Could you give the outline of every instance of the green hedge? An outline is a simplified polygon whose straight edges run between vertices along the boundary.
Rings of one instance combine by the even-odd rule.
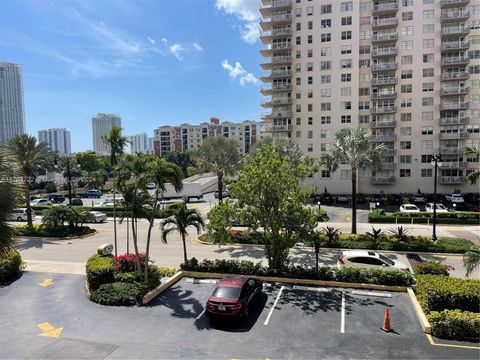
[[[34,224],[31,228],[26,225],[17,225],[14,229],[18,236],[46,237],[74,237],[81,236],[93,233],[97,230],[91,228],[87,226],[76,228],[72,232],[67,226],[63,229],[56,231],[52,231],[42,224]]]
[[[368,221],[371,223],[407,223],[422,224],[432,223],[433,214],[424,212],[416,213],[410,213],[396,212],[391,215],[386,215],[374,212],[370,212],[368,216]],[[470,224],[475,225],[480,224],[480,213],[476,212],[450,212],[448,213],[437,213],[436,223],[441,224]]]
[[[90,289],[93,291],[99,288],[102,284],[111,283],[115,282],[114,272],[114,268],[112,260],[113,256],[104,256],[97,254],[95,254],[88,259],[86,266],[87,281]]]
[[[405,286],[410,286],[414,284],[414,278],[410,273],[398,270],[364,269],[347,267],[340,269],[329,267],[321,267],[318,272],[312,267],[296,265],[289,265],[280,270],[276,271],[263,266],[260,262],[256,264],[250,261],[242,260],[204,260],[200,263],[196,258],[192,258],[180,266],[182,270],[204,272],[223,273],[245,275],[268,276],[274,276],[290,278],[345,282],[364,283],[382,285]]]
[[[413,266],[413,271],[414,269],[415,274],[419,275],[424,274],[437,275],[448,276],[449,274],[448,269],[449,271],[449,266],[441,263],[437,261],[424,261]]]
[[[457,211],[459,212],[450,212],[446,213],[440,212],[436,214],[437,219],[465,219],[476,220],[480,224],[480,212],[463,212]],[[391,216],[398,217],[421,218],[432,218],[433,214],[428,212],[408,213],[398,211],[391,214]]]
[[[90,300],[103,305],[118,306],[130,306],[138,304],[142,300],[144,293],[144,289],[141,283],[119,282],[112,283],[103,284],[96,290],[92,292]]]
[[[446,310],[440,312],[432,311],[427,317],[432,327],[432,335],[437,337],[449,339],[467,340],[480,339],[480,314],[471,312],[456,310]]]
[[[12,280],[20,274],[23,268],[23,264],[21,256],[19,252],[15,249],[11,249],[4,256],[0,257],[0,284],[7,283]]]

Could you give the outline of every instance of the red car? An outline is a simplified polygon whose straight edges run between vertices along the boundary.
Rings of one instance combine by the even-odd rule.
[[[247,318],[249,306],[256,300],[261,293],[263,285],[261,281],[251,278],[226,278],[221,280],[217,287],[207,301],[206,306],[206,316],[233,317],[239,318],[240,317]]]

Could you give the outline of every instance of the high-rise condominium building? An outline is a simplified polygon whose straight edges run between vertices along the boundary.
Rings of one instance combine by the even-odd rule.
[[[264,119],[271,121],[269,131],[275,136],[290,137],[300,145],[305,154],[319,157],[331,149],[336,132],[343,128],[370,128],[376,143],[385,143],[388,148],[383,170],[374,172],[359,170],[358,191],[367,193],[432,191],[434,170],[431,161],[432,154],[441,154],[443,159],[438,178],[439,192],[479,190],[465,184],[465,177],[476,165],[462,154],[465,146],[480,145],[480,2],[476,0],[365,0],[355,1],[333,0],[262,0],[261,40],[266,46],[260,51],[266,58],[261,65],[266,72],[261,77],[267,86],[260,91],[268,97],[261,105],[272,110]],[[331,192],[349,192],[351,188],[351,171],[347,165],[343,165],[334,174],[324,169],[311,180],[321,192],[326,187]]]
[[[45,142],[49,145],[51,150],[56,152],[60,155],[67,155],[71,154],[71,146],[70,131],[64,128],[53,128],[49,129],[42,129],[38,131],[38,143]]]
[[[114,114],[110,114],[98,113],[92,119],[93,143],[93,151],[99,154],[108,154],[111,148],[105,143],[104,138],[109,132],[113,127],[121,127],[121,120],[120,116]]]
[[[16,135],[25,133],[24,101],[22,71],[20,65],[4,62],[0,62],[0,144],[6,143],[9,139]]]
[[[131,153],[134,154],[153,154],[153,137],[149,137],[146,133],[140,133],[142,134],[138,134],[130,136],[129,135],[129,139],[131,148]]]
[[[169,152],[181,152],[187,150],[196,150],[200,148],[204,139],[208,137],[223,136],[236,140],[239,144],[239,151],[243,154],[248,152],[252,144],[256,141],[260,131],[260,123],[248,120],[238,123],[226,122],[220,123],[220,118],[212,117],[209,123],[205,122],[198,125],[184,124],[177,126],[164,126],[160,127],[154,131],[154,148],[155,154],[163,155]]]

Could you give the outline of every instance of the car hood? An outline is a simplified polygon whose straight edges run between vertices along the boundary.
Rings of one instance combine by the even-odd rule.
[[[207,301],[218,302],[224,303],[227,304],[234,304],[238,302],[240,300],[236,298],[223,298],[211,296]]]

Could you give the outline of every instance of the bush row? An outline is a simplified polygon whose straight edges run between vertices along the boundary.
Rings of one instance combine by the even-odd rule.
[[[397,270],[368,269],[352,268],[347,267],[340,269],[329,267],[321,267],[318,271],[313,267],[294,265],[288,265],[280,270],[273,270],[264,266],[259,262],[256,264],[250,261],[242,260],[204,260],[200,263],[196,258],[192,258],[180,266],[182,270],[189,271],[220,273],[244,275],[265,276],[273,276],[291,278],[304,279],[373,284],[381,285],[404,286],[410,286],[414,284],[414,278],[410,273]]]
[[[369,214],[368,219],[369,223],[409,223],[422,224],[432,223],[432,218],[424,217],[411,217],[405,216],[402,212],[402,216],[372,215]],[[474,225],[479,224],[479,220],[475,219],[467,218],[438,218],[437,216],[436,222],[439,224],[457,224]]]
[[[87,226],[71,229],[67,227],[54,231],[48,228],[42,224],[34,224],[31,228],[26,225],[19,225],[14,228],[17,235],[20,236],[46,237],[59,237],[80,236],[90,234],[95,232],[97,230],[92,229]]]
[[[437,219],[469,219],[476,220],[480,224],[480,212],[450,212],[446,213],[440,212],[436,214]],[[400,212],[395,212],[390,215],[395,217],[424,218],[432,218],[434,214],[427,212],[410,213]]]
[[[21,272],[23,268],[23,264],[21,256],[19,252],[14,249],[10,249],[6,254],[0,257],[0,284],[8,283],[10,281],[16,278]]]
[[[480,339],[480,314],[466,311],[454,310],[445,310],[440,312],[434,311],[430,312],[427,317],[432,327],[432,334],[437,337],[449,339],[467,340]]]

